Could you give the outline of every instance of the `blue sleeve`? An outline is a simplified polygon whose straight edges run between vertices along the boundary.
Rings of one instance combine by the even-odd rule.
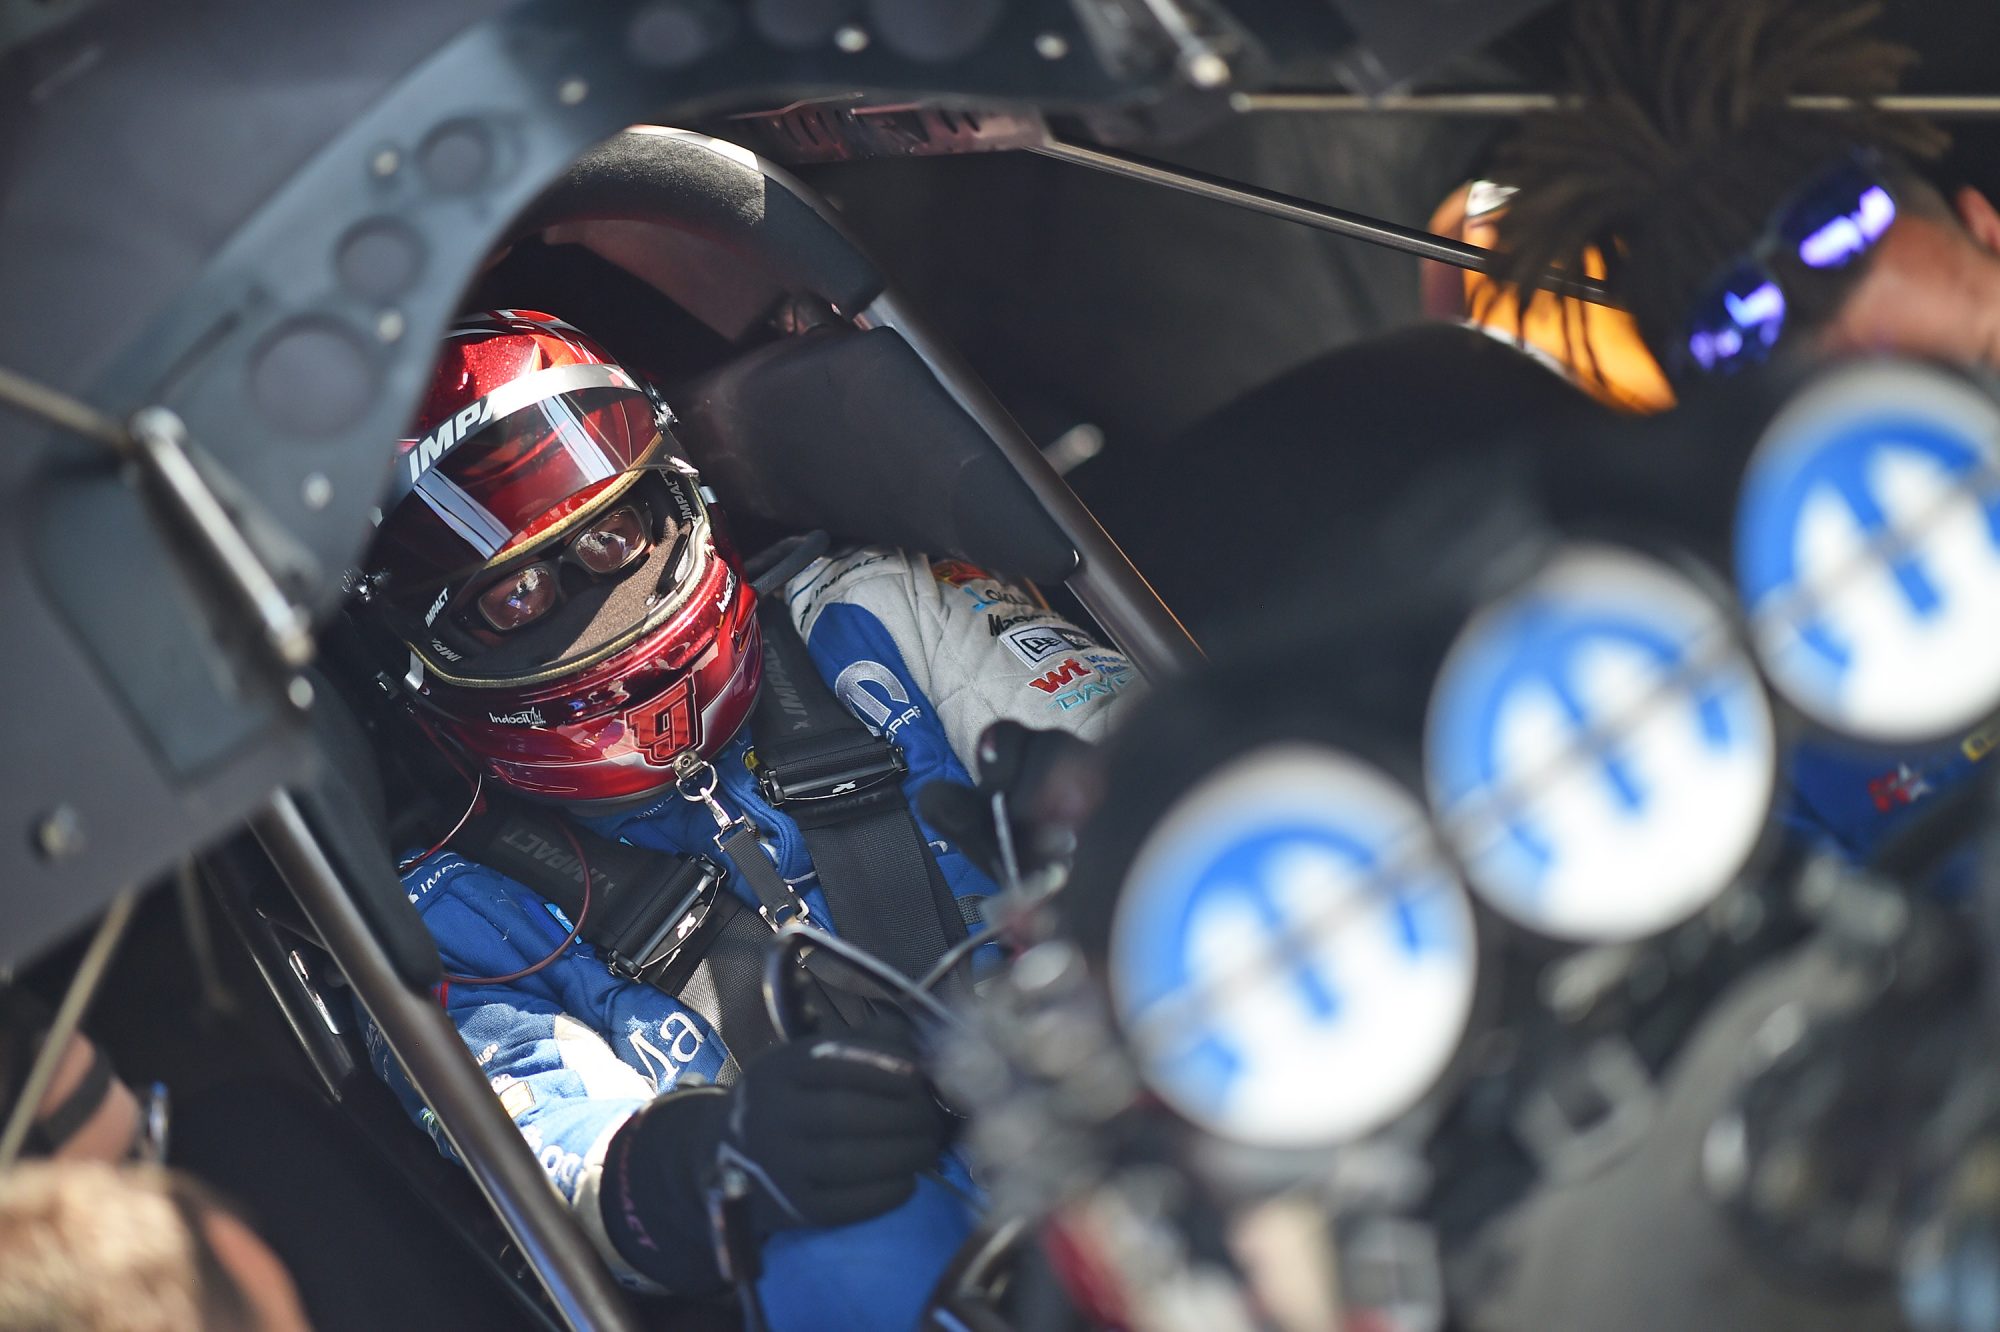
[[[612,1130],[655,1096],[679,1086],[713,1082],[728,1056],[720,1040],[699,1016],[652,987],[615,977],[586,944],[576,943],[536,975],[497,985],[446,981],[438,993],[461,1038],[561,1193],[575,1204],[595,1184],[593,1175]],[[547,957],[569,931],[562,913],[504,875],[447,854],[408,873],[405,886],[440,948],[447,972],[463,976],[505,975]],[[443,1136],[372,1026],[368,1033],[372,1062],[411,1114],[450,1155]]]

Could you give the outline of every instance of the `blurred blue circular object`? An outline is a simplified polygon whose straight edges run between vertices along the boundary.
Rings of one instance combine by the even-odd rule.
[[[1752,666],[1720,608],[1690,580],[1661,563],[1607,546],[1575,545],[1561,551],[1519,591],[1473,616],[1448,653],[1430,702],[1426,730],[1426,780],[1437,824],[1463,864],[1472,890],[1509,919],[1552,938],[1588,942],[1631,941],[1680,923],[1712,901],[1740,871],[1761,837],[1776,789],[1776,748],[1770,706]]]
[[[1815,384],[1773,421],[1753,456],[1741,493],[1736,524],[1736,572],[1757,654],[1775,688],[1807,716],[1838,733],[1869,741],[1893,743],[1933,739],[1975,725],[2000,705],[2000,410],[1989,396],[1950,372],[1916,364],[1876,363],[1853,366]]]
[[[1419,802],[1384,774],[1351,756],[1317,745],[1290,743],[1258,749],[1224,766],[1177,801],[1146,840],[1126,878],[1113,921],[1109,979],[1113,1003],[1147,1084],[1185,1118],[1216,1135],[1253,1146],[1291,1148],[1333,1145],[1378,1128],[1414,1104],[1441,1076],[1463,1037],[1475,987],[1476,949],[1471,905],[1444,858]]]

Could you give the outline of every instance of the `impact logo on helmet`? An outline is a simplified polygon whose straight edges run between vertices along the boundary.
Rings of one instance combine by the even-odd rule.
[[[615,365],[586,363],[559,366],[538,371],[500,386],[443,419],[425,437],[403,441],[407,476],[399,481],[401,493],[412,490],[457,447],[488,424],[551,398],[597,389],[621,389],[636,393],[643,392],[637,382]],[[390,496],[390,507],[402,498],[400,493]]]
[[[407,459],[410,485],[414,487],[428,471],[438,463],[453,446],[493,418],[493,395],[486,395],[440,423],[431,434],[410,443]]]

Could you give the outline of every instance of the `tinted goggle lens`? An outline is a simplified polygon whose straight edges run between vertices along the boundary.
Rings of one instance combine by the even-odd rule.
[[[1876,175],[1859,162],[1848,162],[1822,175],[1785,206],[1747,261],[1726,274],[1697,301],[1688,325],[1688,364],[1707,373],[1727,373],[1766,361],[1782,333],[1788,306],[1784,291],[1763,258],[1774,250],[1813,270],[1842,269],[1870,252],[1899,215],[1893,195]]]
[[[556,558],[539,561],[503,576],[480,594],[476,601],[480,615],[492,629],[503,632],[518,629],[542,617],[561,600],[559,566],[562,561],[572,561],[594,576],[606,576],[628,568],[647,554],[652,545],[646,514],[637,506],[627,504],[598,519],[571,539]]]
[[[572,541],[569,550],[579,564],[591,573],[603,575],[615,572],[628,566],[645,554],[649,546],[648,524],[636,508],[624,506],[585,530]]]
[[[1783,331],[1787,308],[1786,296],[1774,278],[1761,267],[1744,267],[1733,271],[1715,285],[1698,304],[1691,320],[1687,347],[1691,362],[1705,372],[1724,373],[1765,361]]]
[[[482,618],[494,629],[503,632],[519,628],[542,616],[559,600],[557,571],[552,563],[542,562],[519,569],[500,579],[478,596],[477,605]]]
[[[1897,205],[1886,187],[1858,166],[1847,166],[1817,183],[1788,208],[1777,232],[1785,250],[1809,268],[1820,270],[1844,267],[1868,252],[1897,218]]]

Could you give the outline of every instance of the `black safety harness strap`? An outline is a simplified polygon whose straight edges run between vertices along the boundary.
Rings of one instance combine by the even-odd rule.
[[[807,907],[762,848],[757,827],[714,803],[712,771],[679,782],[682,797],[709,806],[718,823],[715,847],[759,905],[754,913],[721,888],[725,867],[706,857],[679,855],[605,839],[551,810],[497,793],[449,842],[464,857],[524,883],[581,924],[580,934],[616,974],[655,986],[701,1015],[733,1051],[719,1081],[733,1081],[738,1050],[745,1056],[776,1041],[762,992],[771,932],[809,915]],[[841,934],[914,980],[924,975],[949,947],[966,937],[966,926],[901,790],[905,764],[896,745],[866,729],[835,697],[813,664],[778,595],[761,605],[764,681],[753,716],[760,788],[767,799],[797,822]],[[827,1009],[850,1025],[861,1020],[872,985],[815,964],[814,952],[801,956]],[[964,978],[952,974],[939,984],[946,997],[963,990]],[[584,911],[585,860],[588,866],[590,906]]]
[[[966,936],[964,921],[903,793],[904,759],[892,741],[869,730],[838,700],[822,678],[792,622],[782,596],[770,596],[758,607],[763,649],[763,684],[752,715],[758,779],[763,796],[798,824],[840,934],[912,979],[922,978],[950,946]],[[963,979],[953,975],[944,982],[947,992],[963,989]]]
[[[774,933],[795,921],[811,923],[810,907],[784,878],[763,847],[759,829],[745,817],[732,815],[716,798],[717,775],[708,763],[692,757],[685,762],[685,775],[676,784],[683,798],[703,807],[717,823],[713,842],[731,869],[757,900],[756,916]],[[828,967],[811,948],[799,953],[799,961],[817,982],[822,1007],[852,1028],[868,1016],[860,997],[873,997],[872,992],[844,978],[830,977]]]
[[[762,1001],[763,961],[771,931],[730,893],[719,890],[724,870],[710,859],[648,849],[606,839],[568,821],[555,811],[501,795],[488,795],[487,807],[450,840],[454,850],[531,888],[583,925],[580,933],[614,973],[655,986],[701,1016],[732,1052],[717,1081],[733,1082],[739,1052],[745,1057],[776,1040]],[[576,857],[580,848],[588,862],[590,904],[584,913],[584,866]]]
[[[697,931],[716,902],[723,869],[708,858],[664,854],[601,837],[564,819],[555,811],[502,795],[488,794],[485,809],[469,821],[449,842],[463,856],[530,886],[575,920],[584,910],[585,864],[576,857],[580,849],[587,861],[591,901],[580,932],[617,975],[651,982]]]

